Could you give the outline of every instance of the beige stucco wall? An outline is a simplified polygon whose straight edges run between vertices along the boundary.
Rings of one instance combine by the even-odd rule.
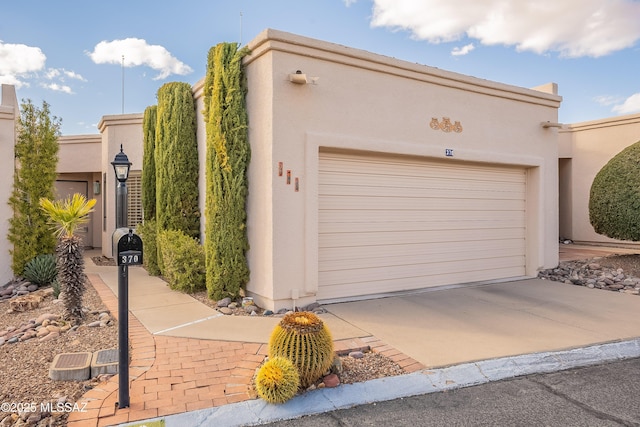
[[[565,202],[567,207],[560,211],[561,223],[561,235],[577,242],[583,242],[599,244],[632,245],[639,245],[633,243],[611,239],[596,233],[590,223],[588,209],[590,189],[594,178],[601,168],[613,157],[625,148],[634,143],[640,141],[640,114],[634,114],[568,125],[560,131],[559,137],[562,157],[568,160],[564,163],[570,163],[570,170],[563,177],[564,183],[561,182],[560,197]]]
[[[291,307],[293,302],[303,305],[314,300],[317,289],[318,244],[317,189],[319,148],[327,147],[444,158],[446,149],[453,149],[456,160],[516,165],[528,167],[527,214],[527,274],[533,276],[541,268],[557,266],[558,158],[557,128],[542,128],[541,122],[557,122],[557,110],[562,99],[555,94],[501,84],[402,61],[350,48],[267,29],[248,45],[253,52],[245,61],[250,91],[247,98],[252,156],[249,172],[248,229],[251,248],[248,254],[252,277],[247,289],[263,307]],[[435,131],[429,127],[431,118],[445,118],[461,122],[462,133]],[[296,192],[277,173],[279,161],[300,180],[300,191]],[[301,70],[309,78],[318,77],[316,84],[297,85],[289,81],[289,74]]]
[[[87,183],[87,199],[96,198],[96,204],[87,224],[87,236],[83,238],[86,246],[98,247],[102,246],[102,228],[103,210],[101,161],[102,149],[102,136],[97,134],[81,135],[63,136],[59,138],[58,164],[57,168],[58,174],[57,181],[75,181]]]
[[[123,150],[132,164],[131,171],[141,171],[143,156],[143,113],[135,114],[111,115],[103,116],[98,125],[101,136],[101,171],[106,174],[106,181],[102,189],[105,220],[101,234],[101,242],[102,254],[107,257],[112,257],[112,236],[115,229],[115,197],[116,177],[111,163],[119,151],[122,144]]]
[[[10,251],[12,247],[7,238],[9,227],[9,219],[13,214],[8,202],[13,188],[13,182],[16,135],[16,126],[19,120],[20,112],[16,94],[14,86],[2,84],[1,89],[0,116],[0,158],[2,162],[0,169],[0,284],[4,284],[13,277],[13,273],[11,269],[11,258]]]

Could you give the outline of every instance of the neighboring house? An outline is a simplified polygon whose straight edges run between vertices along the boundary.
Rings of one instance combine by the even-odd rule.
[[[247,100],[252,155],[249,170],[248,226],[251,279],[246,290],[262,307],[275,309],[317,301],[326,302],[438,286],[536,276],[538,270],[558,265],[558,236],[595,242],[599,235],[573,234],[584,227],[584,191],[601,165],[583,161],[582,146],[602,138],[608,140],[613,127],[599,126],[601,134],[585,139],[585,124],[555,128],[561,100],[553,83],[532,90],[484,80],[273,30],[266,30],[248,45],[252,53],[244,59],[249,88]],[[61,195],[78,190],[99,200],[84,242],[111,256],[111,236],[115,222],[115,177],[110,163],[122,144],[133,165],[129,186],[130,226],[141,220],[140,173],[142,165],[142,114],[104,116],[99,124],[100,135],[62,136],[58,188]],[[197,105],[200,164],[200,207],[204,219],[205,183],[205,136],[202,79],[193,88]],[[611,152],[598,154],[601,164],[638,138],[640,115],[622,119],[619,130],[632,127],[637,137],[616,138],[620,145],[600,145]]]
[[[596,233],[590,223],[588,210],[590,190],[594,177],[609,160],[625,148],[640,140],[640,113],[568,125],[559,132],[559,172],[560,178],[559,199],[560,203],[559,230],[560,237],[567,238],[579,243],[602,244],[621,246],[632,246],[640,249],[640,244],[612,239]]]

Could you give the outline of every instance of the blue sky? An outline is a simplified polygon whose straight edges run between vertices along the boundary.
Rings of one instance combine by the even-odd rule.
[[[2,3],[0,7],[0,83],[16,85],[19,100],[30,99],[37,105],[48,102],[54,115],[62,119],[63,135],[99,133],[96,126],[102,116],[123,113],[122,85],[124,72],[124,113],[138,113],[156,102],[156,90],[167,81],[182,81],[193,84],[204,76],[208,49],[220,42],[248,42],[266,28],[272,28],[481,78],[524,87],[533,87],[549,82],[557,82],[563,101],[560,111],[560,122],[572,123],[640,112],[640,0],[331,0],[125,0],[102,2],[87,0],[21,0]]]

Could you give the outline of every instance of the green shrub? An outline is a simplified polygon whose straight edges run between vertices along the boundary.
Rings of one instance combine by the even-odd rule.
[[[142,180],[142,199],[144,220],[155,220],[156,216],[156,174],[155,151],[155,130],[157,122],[157,106],[153,105],[146,108],[144,112],[143,121],[143,157]]]
[[[190,83],[170,82],[160,87],[157,93],[158,102],[156,111],[157,117],[155,132],[155,147],[154,152],[155,172],[155,217],[159,230],[180,230],[193,238],[200,237],[200,217],[198,180],[199,170],[198,148],[196,132],[196,108]]]
[[[56,279],[57,273],[56,261],[53,254],[45,254],[37,256],[26,264],[23,274],[23,277],[30,282],[39,286],[43,286],[51,284]]]
[[[143,242],[143,264],[149,274],[156,276],[161,274],[161,270],[158,261],[157,230],[156,220],[146,220],[143,224],[139,224],[136,228],[136,232],[141,238]]]
[[[590,221],[596,232],[612,238],[624,240],[640,241],[640,141],[623,150],[609,161],[598,173],[594,179],[591,187],[589,205],[589,215]]]
[[[186,235],[183,231],[170,230],[158,232],[157,241],[163,261],[163,274],[172,289],[184,292],[194,292],[205,289],[205,260],[204,251],[198,240]]]
[[[245,49],[238,50],[238,43],[222,43],[210,49],[204,91],[205,98],[204,113],[206,125],[206,177],[205,240],[207,272],[207,288],[209,297],[213,299],[238,296],[249,280],[249,269],[245,253],[249,248],[246,226],[246,202],[248,191],[247,170],[250,159],[250,147],[248,139],[248,118],[245,98],[247,91],[246,78],[242,65],[242,58],[249,52]]]
[[[274,357],[263,364],[259,369],[256,376],[255,385],[258,396],[270,403],[279,404],[286,402],[295,395],[299,387],[299,377],[297,369],[289,359],[282,357]]]
[[[29,99],[21,104],[21,113],[17,128],[18,132],[15,147],[15,159],[16,169],[13,175],[14,180],[12,194],[9,200],[13,215],[8,218],[9,226],[7,238],[12,244],[10,251],[12,258],[11,267],[15,275],[21,275],[27,263],[39,254],[54,253],[56,240],[48,223],[46,214],[40,209],[39,202],[40,198],[54,198],[54,185],[57,174],[58,152],[61,121],[50,113],[49,104],[43,101],[42,107],[35,106]],[[9,143],[3,140],[3,144]]]

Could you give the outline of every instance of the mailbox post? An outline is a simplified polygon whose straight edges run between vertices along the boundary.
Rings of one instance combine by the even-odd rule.
[[[112,237],[113,253],[117,261],[118,269],[118,314],[119,320],[118,343],[118,356],[119,364],[118,368],[119,380],[119,393],[118,408],[124,408],[129,407],[130,403],[129,390],[129,354],[128,331],[128,265],[142,265],[143,249],[142,239],[132,231],[134,230],[126,228],[117,228],[114,232]]]

